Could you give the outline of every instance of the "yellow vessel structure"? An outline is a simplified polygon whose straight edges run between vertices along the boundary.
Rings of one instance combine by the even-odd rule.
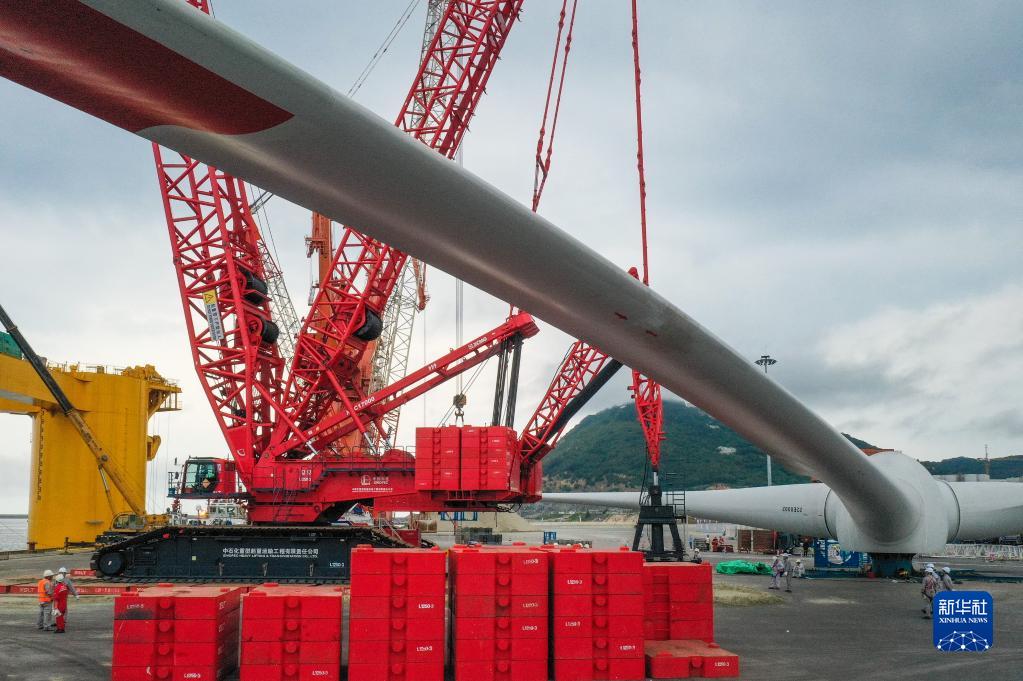
[[[114,515],[132,510],[116,487],[110,486],[110,500],[105,491],[110,482],[100,476],[95,458],[70,420],[65,417],[28,361],[0,353],[0,413],[28,414],[33,421],[32,438],[28,534],[29,548],[41,549],[63,547],[66,542],[91,542],[109,526]],[[145,507],[146,464],[155,457],[160,443],[159,435],[148,435],[148,422],[156,412],[177,411],[180,388],[160,375],[152,365],[116,370],[101,366],[59,365],[48,363],[50,372],[113,460],[127,477],[130,488]]]

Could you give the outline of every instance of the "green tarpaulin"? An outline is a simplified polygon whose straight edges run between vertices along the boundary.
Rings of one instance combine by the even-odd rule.
[[[743,560],[735,560],[721,562],[716,565],[716,572],[722,574],[758,574],[767,575],[771,574],[770,567],[764,563],[760,562],[755,563]]]

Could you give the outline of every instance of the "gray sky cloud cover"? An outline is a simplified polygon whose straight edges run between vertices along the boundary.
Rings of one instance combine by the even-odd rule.
[[[653,286],[752,360],[766,351],[780,360],[771,375],[839,428],[922,459],[967,455],[1023,453],[1023,417],[1020,413],[1023,336],[1023,190],[1023,52],[1023,7],[1012,3],[859,3],[855,5],[645,2],[640,2]],[[149,146],[142,140],[6,81],[0,81],[0,296],[40,353],[54,359],[123,365],[149,362],[183,384],[185,411],[153,420],[165,443],[150,483],[150,504],[161,508],[163,474],[173,458],[223,453],[222,440],[191,366]],[[581,2],[551,180],[540,212],[625,267],[639,261],[628,3]],[[464,166],[525,203],[532,188],[532,160],[559,4],[532,1],[515,27],[464,145]],[[214,1],[216,16],[344,93],[407,3]],[[419,51],[422,7],[356,97],[360,102],[391,121],[411,81]],[[302,310],[310,278],[302,241],[309,224],[308,212],[276,199],[268,206],[274,239],[295,303]],[[25,512],[30,432],[28,418],[0,415],[0,512]],[[418,365],[454,346],[453,280],[431,269],[429,309],[418,321],[411,363]],[[527,344],[519,403],[519,426],[539,399],[570,339],[547,325]],[[414,426],[435,424],[450,405],[452,385],[406,407],[399,441],[411,444]],[[466,338],[498,324],[507,308],[483,293],[466,293]],[[466,421],[483,422],[490,408],[491,372],[485,371],[470,395]],[[628,400],[624,376],[601,394],[588,411]]]

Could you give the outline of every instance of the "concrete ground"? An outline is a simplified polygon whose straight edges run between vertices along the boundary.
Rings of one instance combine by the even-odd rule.
[[[742,678],[770,681],[817,681],[830,678],[851,679],[899,679],[928,681],[974,679],[993,680],[1023,679],[1023,584],[970,582],[958,588],[991,592],[995,603],[994,648],[984,653],[943,653],[932,648],[932,622],[921,617],[922,598],[919,583],[860,579],[794,579],[793,593],[777,592],[786,602],[773,605],[715,608],[715,631],[719,645],[740,655]],[[769,577],[717,575],[715,581],[766,589]]]
[[[931,622],[922,618],[918,583],[860,579],[812,579],[794,581],[794,593],[777,592],[785,601],[777,605],[715,607],[717,640],[723,647],[740,655],[742,678],[769,681],[817,680],[831,678],[920,679],[930,681],[973,679],[993,680],[1023,679],[1023,584],[969,582],[960,588],[991,591],[995,601],[995,641],[992,650],[978,654],[939,653],[931,646]],[[36,604],[31,596],[0,596],[0,681],[108,681],[110,673],[112,597],[85,597],[70,604],[69,633],[61,637],[35,630]],[[0,579],[33,575],[46,568],[86,566],[89,554],[52,555],[16,557],[0,562]],[[767,577],[717,575],[716,582],[766,590]],[[573,534],[594,536],[598,545],[613,546],[617,535],[623,532],[578,527]],[[1023,574],[1023,566],[999,565],[999,572]],[[532,542],[539,540],[529,533],[511,538]],[[708,558],[764,558],[730,554]],[[984,568],[983,564],[960,566]]]

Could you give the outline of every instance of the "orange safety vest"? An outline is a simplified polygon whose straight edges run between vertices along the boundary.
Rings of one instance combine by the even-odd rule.
[[[37,582],[37,589],[38,599],[40,603],[47,603],[52,601],[51,595],[47,593],[47,584],[49,580],[42,578]]]

